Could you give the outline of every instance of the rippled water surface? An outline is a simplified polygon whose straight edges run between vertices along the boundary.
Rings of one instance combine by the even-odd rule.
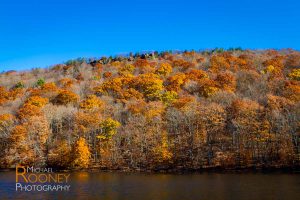
[[[212,173],[190,174],[156,174],[101,172],[72,172],[70,176],[70,191],[66,192],[16,192],[15,184],[15,172],[0,172],[0,199],[88,199],[111,200],[115,199],[130,200],[158,200],[162,199],[175,200],[202,199],[206,200],[231,199],[251,199],[255,200],[262,199],[266,200],[271,199],[300,199],[300,173]]]

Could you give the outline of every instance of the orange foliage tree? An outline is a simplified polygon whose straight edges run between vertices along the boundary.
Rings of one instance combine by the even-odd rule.
[[[236,88],[236,78],[230,73],[219,73],[216,78],[215,80],[217,83],[217,87],[223,90],[228,91],[234,92]]]
[[[140,73],[152,73],[156,70],[155,69],[147,60],[143,59],[139,59],[135,61],[133,65],[138,69],[140,70]]]
[[[215,55],[211,57],[210,62],[210,68],[213,72],[217,72],[221,70],[226,70],[230,69],[230,64],[226,58],[222,56],[216,55]]]
[[[35,106],[39,107],[43,107],[44,106],[48,103],[48,99],[46,98],[45,98],[38,96],[32,96],[24,103],[26,104]]]
[[[172,76],[168,77],[165,83],[167,91],[168,90],[178,92],[181,88],[181,87],[186,81],[186,75],[183,73],[178,73]]]
[[[62,105],[72,104],[76,104],[78,101],[79,100],[79,96],[76,94],[68,90],[61,90],[58,95],[57,95],[53,101],[54,103]]]

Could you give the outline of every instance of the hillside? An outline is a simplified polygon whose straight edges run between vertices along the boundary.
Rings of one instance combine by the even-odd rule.
[[[227,168],[242,167],[294,167],[300,164],[300,83],[300,52],[293,50],[250,50],[232,49],[227,51],[217,49],[212,51],[158,52],[110,58],[73,60],[44,69],[33,69],[29,71],[9,71],[0,73],[0,167],[6,168],[21,164],[62,168],[84,168],[148,170],[167,169],[195,169],[215,167]]]

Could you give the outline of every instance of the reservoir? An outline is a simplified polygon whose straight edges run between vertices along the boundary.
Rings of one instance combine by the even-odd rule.
[[[66,191],[28,192],[16,191],[16,178],[14,171],[0,172],[0,200],[9,199],[64,199],[86,199],[113,200],[115,199],[130,200],[220,200],[226,199],[230,200],[239,199],[251,199],[255,200],[262,199],[266,200],[270,199],[300,199],[300,173],[282,173],[274,172],[270,173],[238,172],[240,173],[233,172],[219,173],[213,172],[180,174],[144,173],[106,172],[71,172],[69,180],[70,190]]]

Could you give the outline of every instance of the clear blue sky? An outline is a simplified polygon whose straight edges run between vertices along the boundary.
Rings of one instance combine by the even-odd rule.
[[[33,67],[44,67],[78,57],[99,57],[103,55],[116,55],[121,53],[136,52],[145,50],[196,49],[201,49],[219,47],[238,47],[259,49],[264,48],[292,48],[300,50],[300,17],[299,13],[300,5],[300,0],[219,0],[186,0],[182,1],[170,0],[154,0],[138,1],[128,0],[124,1],[110,0],[103,1],[97,0],[0,0],[0,70],[23,69],[29,69]]]

